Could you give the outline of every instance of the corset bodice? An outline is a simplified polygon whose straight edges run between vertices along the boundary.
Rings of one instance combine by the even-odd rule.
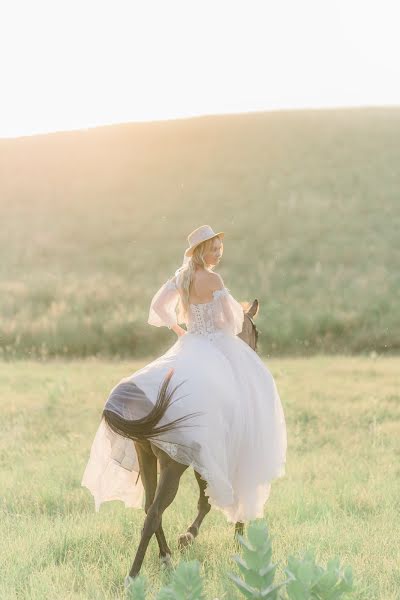
[[[187,325],[187,329],[188,333],[193,333],[206,336],[210,338],[222,333],[222,324],[220,316],[220,306],[217,301],[220,296],[228,293],[227,287],[222,289],[214,291],[213,294],[213,300],[206,303],[197,304],[191,303],[189,306],[189,319]]]
[[[209,339],[226,334],[236,335],[241,332],[243,324],[244,314],[242,306],[232,297],[228,288],[224,287],[212,292],[212,301],[204,303],[190,303],[187,316],[184,313],[179,291],[175,279],[173,278],[163,284],[151,301],[148,323],[158,326],[167,325],[170,329],[174,323],[186,323],[187,333],[205,336]]]
[[[208,303],[200,304],[190,304],[189,315],[189,320],[187,326],[187,332],[205,335],[215,333],[217,329],[215,322],[213,306],[213,301]]]

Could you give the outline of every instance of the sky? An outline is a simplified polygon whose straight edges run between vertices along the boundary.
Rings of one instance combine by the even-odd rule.
[[[281,109],[400,105],[400,37],[398,33],[400,3],[396,0],[53,0],[0,0],[0,138],[8,138],[57,131],[88,128],[114,123],[180,118],[208,114],[237,113]]]

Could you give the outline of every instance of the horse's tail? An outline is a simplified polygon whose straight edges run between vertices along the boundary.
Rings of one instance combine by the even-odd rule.
[[[152,409],[145,417],[135,420],[126,419],[122,417],[115,412],[106,408],[103,411],[103,416],[106,422],[112,431],[124,437],[137,441],[151,440],[152,438],[175,429],[184,421],[201,413],[192,413],[185,415],[163,425],[158,425],[159,421],[163,418],[168,408],[174,402],[171,402],[173,395],[183,382],[179,384],[169,393],[167,389],[173,373],[173,369],[170,369],[163,381],[162,385],[159,391],[155,405]]]

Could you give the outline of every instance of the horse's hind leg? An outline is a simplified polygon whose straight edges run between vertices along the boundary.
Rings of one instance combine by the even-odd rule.
[[[147,441],[143,441],[139,442],[134,442],[140,468],[140,474],[145,492],[145,513],[147,514],[150,507],[154,500],[157,484],[157,458],[153,452],[150,443]],[[162,527],[162,522],[155,533],[158,542],[161,560],[167,564],[169,563],[171,552],[167,544]]]
[[[210,510],[211,506],[208,501],[208,497],[205,493],[205,488],[207,487],[207,483],[200,475],[196,470],[195,475],[199,486],[200,492],[198,503],[198,514],[196,518],[192,524],[187,530],[187,532],[179,536],[178,541],[178,545],[180,549],[186,546],[191,543],[198,534],[200,526],[204,518]]]
[[[154,499],[148,510],[145,520],[141,538],[138,548],[129,576],[133,578],[138,575],[150,540],[152,536],[160,526],[163,512],[170,505],[177,493],[181,476],[187,467],[171,459],[164,451],[157,449],[157,455],[160,461],[160,478],[156,490]]]

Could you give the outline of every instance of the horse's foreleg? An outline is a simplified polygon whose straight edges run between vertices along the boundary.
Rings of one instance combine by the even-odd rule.
[[[159,450],[157,453],[160,459],[160,478],[156,490],[154,500],[148,510],[145,520],[139,545],[129,576],[133,578],[139,573],[151,536],[160,528],[163,511],[170,505],[177,493],[181,476],[187,467],[187,465],[183,465],[174,461],[165,453]]]
[[[208,482],[204,480],[196,470],[195,474],[199,487],[200,493],[198,502],[197,506],[199,511],[196,518],[192,524],[187,530],[187,532],[179,536],[178,541],[179,548],[182,548],[186,546],[191,543],[198,534],[200,526],[203,520],[208,513],[211,509],[211,506],[208,501],[208,496],[206,496],[205,491]]]

